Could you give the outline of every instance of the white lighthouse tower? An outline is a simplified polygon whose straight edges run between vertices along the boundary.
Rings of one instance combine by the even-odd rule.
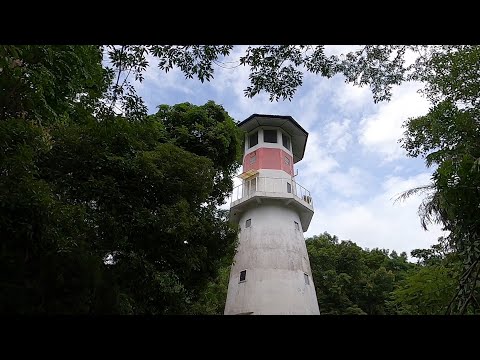
[[[308,133],[290,116],[268,115],[253,114],[237,126],[246,131],[242,179],[242,184],[234,189],[230,212],[230,220],[240,225],[239,244],[231,270],[224,315],[255,314],[306,314],[319,315],[319,309],[303,233],[307,231],[314,212],[310,192],[296,182],[293,165],[303,158]]]

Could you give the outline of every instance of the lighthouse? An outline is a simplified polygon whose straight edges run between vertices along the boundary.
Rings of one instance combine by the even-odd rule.
[[[239,225],[239,234],[237,251],[231,269],[224,315],[320,315],[319,309],[303,232],[307,231],[313,215],[313,202],[310,192],[298,183],[294,171],[294,164],[303,159],[308,133],[290,116],[254,114],[237,125],[246,132],[243,161],[243,171],[239,176],[242,180],[242,184],[234,188],[230,209],[230,220]]]

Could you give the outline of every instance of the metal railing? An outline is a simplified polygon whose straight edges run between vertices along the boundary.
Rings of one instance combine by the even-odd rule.
[[[298,198],[313,206],[313,200],[310,191],[305,188],[291,179],[285,178],[261,177],[256,177],[242,181],[243,183],[234,188],[231,197],[231,203],[232,203],[243,198],[247,198],[257,192],[275,193],[282,194],[291,193]]]

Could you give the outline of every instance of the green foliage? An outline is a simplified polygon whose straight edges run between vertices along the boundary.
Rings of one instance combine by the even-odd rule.
[[[397,314],[420,315],[439,315],[444,314],[454,294],[458,279],[453,275],[456,275],[454,269],[439,264],[422,267],[411,273],[393,292],[393,300],[391,306],[397,309]]]
[[[170,106],[164,105],[159,107],[158,112],[150,117],[162,121],[173,144],[200,156],[204,156],[212,160],[216,173],[214,177],[214,188],[211,199],[219,205],[223,204],[224,200],[229,194],[233,185],[232,179],[241,161],[243,132],[238,128],[233,120],[221,106],[216,105],[212,100],[201,106],[197,106],[187,103]]]
[[[110,79],[109,72],[103,68],[101,63],[102,57],[101,47],[95,46],[62,45],[50,46],[27,45],[22,46],[1,45],[0,50],[0,112],[0,121],[12,118],[17,118],[33,120],[43,124],[51,124],[74,115],[78,118],[91,116],[92,112],[100,106],[99,100],[108,86]]]
[[[108,57],[107,70],[114,80],[111,84],[105,97],[110,106],[110,110],[114,108],[125,116],[132,120],[140,120],[147,115],[147,109],[142,99],[137,95],[134,87],[128,79],[130,75],[134,75],[134,80],[143,82],[143,73],[149,65],[148,56],[157,58],[159,68],[167,72],[176,66],[185,74],[186,78],[192,78],[195,74],[201,82],[208,81],[213,77],[213,65],[218,57],[228,55],[233,46],[200,45],[172,46],[168,45],[126,45],[118,46],[111,45],[102,47]]]
[[[478,106],[480,91],[480,87],[478,69],[478,64],[480,60],[480,50],[479,46],[466,45],[446,46],[442,47],[442,51],[432,53],[427,63],[428,69],[423,79],[427,83],[424,92],[434,104],[447,100],[452,103],[459,102],[464,106],[471,108]]]
[[[248,97],[252,97],[259,93],[263,90],[270,94],[270,101],[289,98],[291,99],[297,87],[302,84],[302,72],[296,68],[304,61],[302,57],[302,47],[298,47],[286,45],[280,46],[270,46],[248,47],[245,54],[240,60],[241,64],[250,66],[251,70],[249,77],[252,85],[248,87],[244,92]],[[286,61],[287,63],[283,66]]]
[[[463,84],[469,89],[465,91],[473,102],[479,88],[470,80],[476,77],[475,67],[477,56],[475,46],[451,45],[373,45],[359,46],[357,50],[339,55],[326,55],[325,45],[266,45],[248,46],[243,54],[233,61],[221,61],[229,56],[234,47],[229,45],[126,45],[118,46],[111,45],[102,47],[107,63],[106,71],[113,80],[105,97],[110,105],[110,109],[115,108],[131,119],[139,120],[145,116],[147,110],[143,102],[128,79],[131,74],[140,83],[151,59],[158,60],[158,68],[166,72],[176,67],[185,74],[185,78],[197,78],[202,82],[211,80],[214,76],[214,66],[231,69],[241,66],[248,67],[250,84],[244,91],[246,97],[253,97],[262,92],[269,94],[270,101],[291,100],[303,81],[304,71],[329,78],[337,74],[343,75],[346,82],[361,86],[369,86],[375,102],[390,100],[392,87],[406,81],[422,81],[427,83],[425,90],[430,99],[437,98],[431,94],[438,90],[449,94],[451,99],[459,98],[453,89],[455,85]],[[418,58],[412,63],[407,63],[406,58],[413,54]],[[237,65],[224,66],[232,63]]]
[[[231,258],[225,258],[229,260],[229,264],[227,264],[220,269],[217,278],[209,282],[201,294],[196,302],[192,304],[189,314],[198,315],[223,315],[227,296],[228,285],[230,272]]]
[[[0,195],[2,205],[1,224],[3,244],[2,299],[5,311],[22,312],[61,312],[184,313],[210,279],[214,279],[224,256],[233,256],[236,231],[229,226],[226,214],[215,209],[214,182],[217,172],[225,171],[207,156],[200,156],[173,144],[162,122],[153,118],[140,123],[123,120],[60,125],[51,130],[47,138],[45,130],[21,120],[1,122],[0,133],[3,137],[2,181]],[[230,163],[236,159],[237,154],[232,151]],[[30,284],[28,292],[22,288],[25,283]],[[112,264],[103,263],[107,256]],[[216,131],[205,124],[207,131]],[[105,297],[109,299],[110,304],[105,304]]]
[[[414,265],[408,262],[405,252],[399,257],[394,251],[389,255],[387,250],[374,249],[370,250],[362,249],[351,241],[345,241],[339,242],[337,237],[324,232],[324,234],[306,239],[307,247],[321,314],[356,315],[367,314],[371,315],[378,314],[387,314],[391,312],[388,303],[395,284],[404,278],[408,272]]]
[[[95,256],[89,251],[89,240],[86,236],[85,209],[81,206],[75,206],[61,202],[52,192],[48,183],[40,177],[38,163],[41,158],[47,154],[53,142],[49,134],[39,127],[20,119],[0,121],[0,173],[2,174],[0,184],[0,235],[2,251],[0,257],[0,312],[72,312],[84,312],[87,308],[105,302],[97,299],[91,289],[97,287],[107,294],[109,285],[105,284],[107,276],[100,271],[103,266],[102,259]]]
[[[234,46],[224,45],[220,46],[214,45],[198,45],[176,46],[165,45],[161,46],[155,45],[148,48],[152,55],[159,59],[159,68],[167,72],[177,65],[187,78],[192,78],[195,74],[201,82],[208,81],[213,77],[213,69],[212,65],[220,55],[227,56]]]
[[[446,239],[440,238],[439,243],[428,249],[415,249],[410,254],[419,260],[417,264],[409,262],[406,253],[398,255],[394,250],[390,253],[384,249],[362,249],[350,241],[339,242],[337,237],[325,233],[306,240],[315,285],[321,314],[328,315],[380,315],[384,314],[395,315],[422,315],[443,314],[450,304],[459,280],[461,265],[458,254],[449,248]]]
[[[434,244],[428,249],[416,249],[411,252],[412,256],[418,259],[417,262],[418,266],[410,270],[405,278],[398,283],[392,294],[392,299],[389,305],[398,314],[427,315],[439,315],[444,314],[452,300],[458,282],[461,269],[461,262],[455,252],[450,248],[446,239],[441,237],[438,244]]]
[[[439,56],[466,48],[465,46],[388,45],[370,45],[362,46],[357,50],[342,55],[326,55],[324,45],[266,45],[248,46],[243,54],[233,61],[224,62],[220,59],[228,57],[234,47],[227,45],[133,45],[114,46],[106,46],[109,63],[109,71],[115,74],[116,80],[111,87],[108,97],[114,105],[120,100],[122,109],[132,117],[140,117],[146,114],[146,109],[141,99],[136,94],[128,79],[130,74],[134,74],[136,80],[142,81],[144,72],[149,64],[148,59],[157,59],[159,69],[167,72],[175,67],[184,73],[185,77],[191,79],[196,77],[202,82],[211,80],[214,76],[214,66],[231,69],[241,66],[248,66],[250,85],[243,91],[247,97],[253,97],[262,92],[269,94],[270,101],[291,100],[303,81],[304,71],[329,78],[341,73],[347,82],[362,86],[370,86],[375,102],[391,99],[391,86],[414,80],[428,81],[444,64],[436,60]],[[406,60],[407,52],[413,53],[418,56],[415,62],[407,65]],[[473,64],[476,58],[471,56],[468,60]],[[438,63],[437,69],[433,65],[432,58]],[[224,66],[234,62],[234,66]]]
[[[432,176],[432,183],[426,187],[429,191],[419,210],[424,228],[431,222],[441,223],[444,229],[450,231],[448,238],[449,246],[456,251],[463,261],[463,274],[459,280],[459,288],[455,295],[456,303],[449,308],[449,312],[463,313],[480,309],[478,287],[480,276],[480,240],[479,213],[480,194],[478,185],[480,181],[480,138],[478,101],[480,93],[480,79],[478,75],[478,60],[480,56],[480,48],[476,46],[464,46],[445,49],[443,53],[434,54],[428,62],[430,72],[426,75],[427,85],[425,91],[428,97],[434,102],[427,115],[408,120],[405,124],[405,132],[402,144],[409,156],[416,157],[420,156],[424,158],[428,167],[435,164],[436,168]]]
[[[417,258],[418,264],[425,266],[442,264],[445,260],[456,259],[455,254],[449,244],[447,239],[443,237],[440,237],[437,244],[432,245],[429,249],[414,249],[411,253],[412,257]]]
[[[241,134],[223,108],[210,101],[201,107],[183,103],[173,107],[161,106],[162,112],[146,118],[134,103],[129,104],[129,117],[115,116],[108,101],[122,92],[115,86],[113,72],[103,67],[100,46],[2,46],[0,56],[0,85],[2,89],[0,123],[0,313],[70,313],[175,314],[192,312],[197,301],[209,291],[208,283],[217,278],[227,259],[233,258],[237,230],[229,225],[227,213],[216,208],[232,188],[231,176],[238,166]],[[142,55],[141,48],[128,48],[136,55],[125,59],[137,63]],[[140,62],[132,71],[139,73],[146,65]],[[118,66],[124,66],[128,62],[120,56]]]

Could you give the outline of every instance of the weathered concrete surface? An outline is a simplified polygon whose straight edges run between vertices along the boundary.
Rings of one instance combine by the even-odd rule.
[[[231,315],[251,312],[255,314],[319,314],[319,310],[313,280],[302,230],[296,228],[295,222],[300,223],[300,218],[294,209],[287,207],[279,200],[265,200],[255,207],[247,209],[241,216],[239,222],[241,230],[239,236],[239,247],[231,270],[225,310],[225,315]],[[240,274],[241,270],[247,270],[245,282],[240,282]],[[246,219],[251,219],[251,226],[246,228]],[[305,284],[305,273],[309,278],[309,284]]]

